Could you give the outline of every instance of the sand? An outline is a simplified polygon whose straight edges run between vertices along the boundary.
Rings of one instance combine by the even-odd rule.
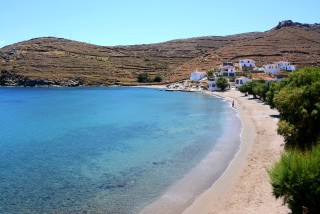
[[[144,88],[159,89],[167,89],[167,86],[165,85],[138,85],[136,86],[131,86],[129,87],[138,88]]]
[[[241,136],[241,144],[239,152],[226,171],[213,186],[198,197],[191,206],[184,210],[183,214],[232,213],[277,213],[286,214],[291,212],[287,207],[282,205],[282,200],[276,200],[272,194],[272,189],[266,169],[272,165],[279,158],[283,148],[284,141],[282,137],[278,135],[276,131],[278,119],[273,117],[279,113],[258,100],[251,97],[246,97],[238,91],[232,90],[227,92],[208,92],[208,94],[222,97],[230,101],[230,103],[234,100],[235,106],[242,122],[243,128]]]
[[[237,111],[243,126],[240,149],[236,156],[232,161],[227,169],[219,179],[207,190],[195,198],[190,198],[187,188],[184,193],[179,187],[175,195],[181,195],[181,198],[173,198],[168,197],[168,193],[163,195],[160,199],[145,208],[141,213],[168,214],[182,213],[185,214],[210,214],[225,213],[229,214],[236,213],[274,213],[287,214],[291,212],[287,207],[282,205],[282,199],[276,200],[272,194],[272,189],[267,172],[267,168],[271,166],[275,161],[279,160],[280,155],[284,148],[284,139],[276,133],[278,118],[277,120],[278,112],[260,101],[249,96],[245,96],[238,91],[232,90],[225,92],[203,92],[213,96],[218,96],[230,102],[234,101],[234,107]],[[181,181],[170,189],[175,192],[176,186],[180,185]],[[201,178],[192,180],[192,182],[201,182]],[[185,201],[181,200],[183,197]]]

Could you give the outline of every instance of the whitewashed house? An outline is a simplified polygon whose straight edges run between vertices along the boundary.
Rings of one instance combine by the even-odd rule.
[[[256,67],[255,65],[255,61],[251,59],[241,59],[239,62],[240,69],[248,68],[252,68]]]
[[[206,77],[207,75],[207,73],[205,72],[200,72],[196,69],[195,71],[191,73],[190,80],[194,81],[198,81]]]
[[[220,70],[220,75],[225,76],[235,76],[236,72],[234,67],[232,66],[222,66]]]
[[[279,67],[278,63],[275,63],[271,64],[267,64],[263,66],[264,68],[264,72],[268,74],[272,74],[272,75],[280,73],[280,65]]]
[[[215,77],[211,79],[210,78],[208,84],[210,92],[211,91],[221,91],[221,88],[217,87],[216,83],[219,77]],[[230,85],[229,80],[230,79],[226,78],[228,82],[229,87],[226,88],[229,89],[230,89]]]
[[[259,67],[261,68],[257,67],[257,71],[260,72],[264,73],[262,72],[264,72],[264,67]]]
[[[285,61],[280,61],[276,63],[280,66],[280,70],[292,71],[296,70],[295,66],[293,65],[290,64],[292,63]]]
[[[248,82],[251,82],[252,80],[252,79],[244,77],[238,77],[240,78],[236,78],[235,83],[235,87],[237,88],[242,85]]]

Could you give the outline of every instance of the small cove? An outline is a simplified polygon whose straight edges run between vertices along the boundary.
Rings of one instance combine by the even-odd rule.
[[[216,162],[225,169],[239,147],[241,125],[233,110],[228,103],[220,99],[199,93],[176,93],[160,91],[152,89],[130,88],[0,88],[1,135],[0,147],[1,151],[0,174],[0,213],[7,213],[60,213],[136,213],[166,192],[173,184],[180,180],[204,159],[210,152],[215,151],[221,155],[226,152],[224,145],[232,140],[231,153],[224,159],[220,157]],[[210,177],[205,185],[213,182]],[[230,139],[230,133],[235,135]]]

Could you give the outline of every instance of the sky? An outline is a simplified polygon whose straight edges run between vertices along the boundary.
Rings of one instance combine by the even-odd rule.
[[[0,0],[0,48],[14,43],[39,37],[51,36],[106,46],[144,44],[156,43],[176,39],[204,36],[222,36],[257,31],[266,31],[276,26],[279,21],[286,20],[311,24],[320,22],[319,10],[320,6],[320,0],[241,0],[136,0],[9,0]]]

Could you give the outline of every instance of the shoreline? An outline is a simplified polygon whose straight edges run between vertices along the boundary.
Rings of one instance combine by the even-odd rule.
[[[288,208],[282,205],[282,199],[276,200],[272,193],[272,188],[268,181],[269,179],[266,169],[272,165],[277,160],[278,160],[283,149],[284,142],[283,138],[276,133],[277,124],[278,120],[271,116],[278,115],[278,112],[256,99],[252,99],[248,96],[246,97],[238,91],[232,90],[225,92],[203,92],[213,96],[217,96],[230,102],[235,100],[235,108],[241,120],[243,128],[241,136],[241,141],[240,150],[232,161],[227,169],[217,181],[207,190],[200,195],[188,208],[184,210],[183,214],[190,214],[197,213],[201,214],[210,213],[275,213],[286,214],[290,212]]]
[[[230,103],[235,100],[235,110],[242,123],[241,140],[240,149],[229,162],[228,166],[214,183],[209,185],[205,190],[198,193],[196,198],[189,196],[187,190],[178,196],[188,198],[188,204],[182,210],[184,211],[175,212],[175,207],[170,205],[151,213],[182,213],[187,214],[200,213],[274,213],[287,214],[291,211],[286,207],[282,206],[282,200],[276,200],[272,194],[272,188],[268,181],[269,180],[266,169],[278,160],[283,149],[284,142],[283,138],[276,133],[278,119],[274,116],[278,115],[277,111],[264,104],[257,99],[253,99],[248,96],[246,97],[238,91],[232,90],[225,92],[220,92],[198,91],[198,92],[221,98]],[[139,88],[165,89],[166,85],[137,86]],[[202,178],[191,178],[192,183],[201,183]],[[179,198],[174,198],[174,200],[179,200]],[[207,168],[208,172],[211,169]]]
[[[272,193],[272,189],[267,172],[267,168],[271,166],[274,162],[278,160],[283,149],[284,141],[282,136],[278,135],[276,131],[278,119],[272,116],[278,115],[277,110],[271,108],[257,99],[253,99],[248,96],[246,97],[238,91],[232,89],[225,92],[219,92],[199,91],[210,96],[218,97],[225,100],[230,103],[235,102],[234,108],[242,124],[241,138],[240,148],[223,173],[212,185],[203,192],[199,193],[197,197],[181,212],[173,204],[165,204],[169,207],[159,207],[157,200],[146,207],[140,213],[148,213],[148,211],[158,214],[179,213],[188,214],[243,213],[272,213],[287,214],[291,212],[287,207],[283,206],[281,199],[276,200]],[[165,193],[160,199],[168,197]],[[200,180],[194,179],[194,182],[201,182],[201,177]],[[186,194],[185,197],[191,197]]]
[[[211,187],[212,183],[218,180],[224,172],[229,166],[231,162],[237,154],[240,148],[240,137],[242,130],[242,125],[239,117],[233,108],[229,108],[228,103],[219,99],[219,101],[224,102],[224,106],[228,108],[224,113],[219,120],[223,119],[223,130],[218,138],[216,138],[216,143],[199,163],[195,166],[181,178],[169,187],[158,197],[152,202],[140,210],[140,214],[158,213],[171,214],[182,213],[198,196]]]

